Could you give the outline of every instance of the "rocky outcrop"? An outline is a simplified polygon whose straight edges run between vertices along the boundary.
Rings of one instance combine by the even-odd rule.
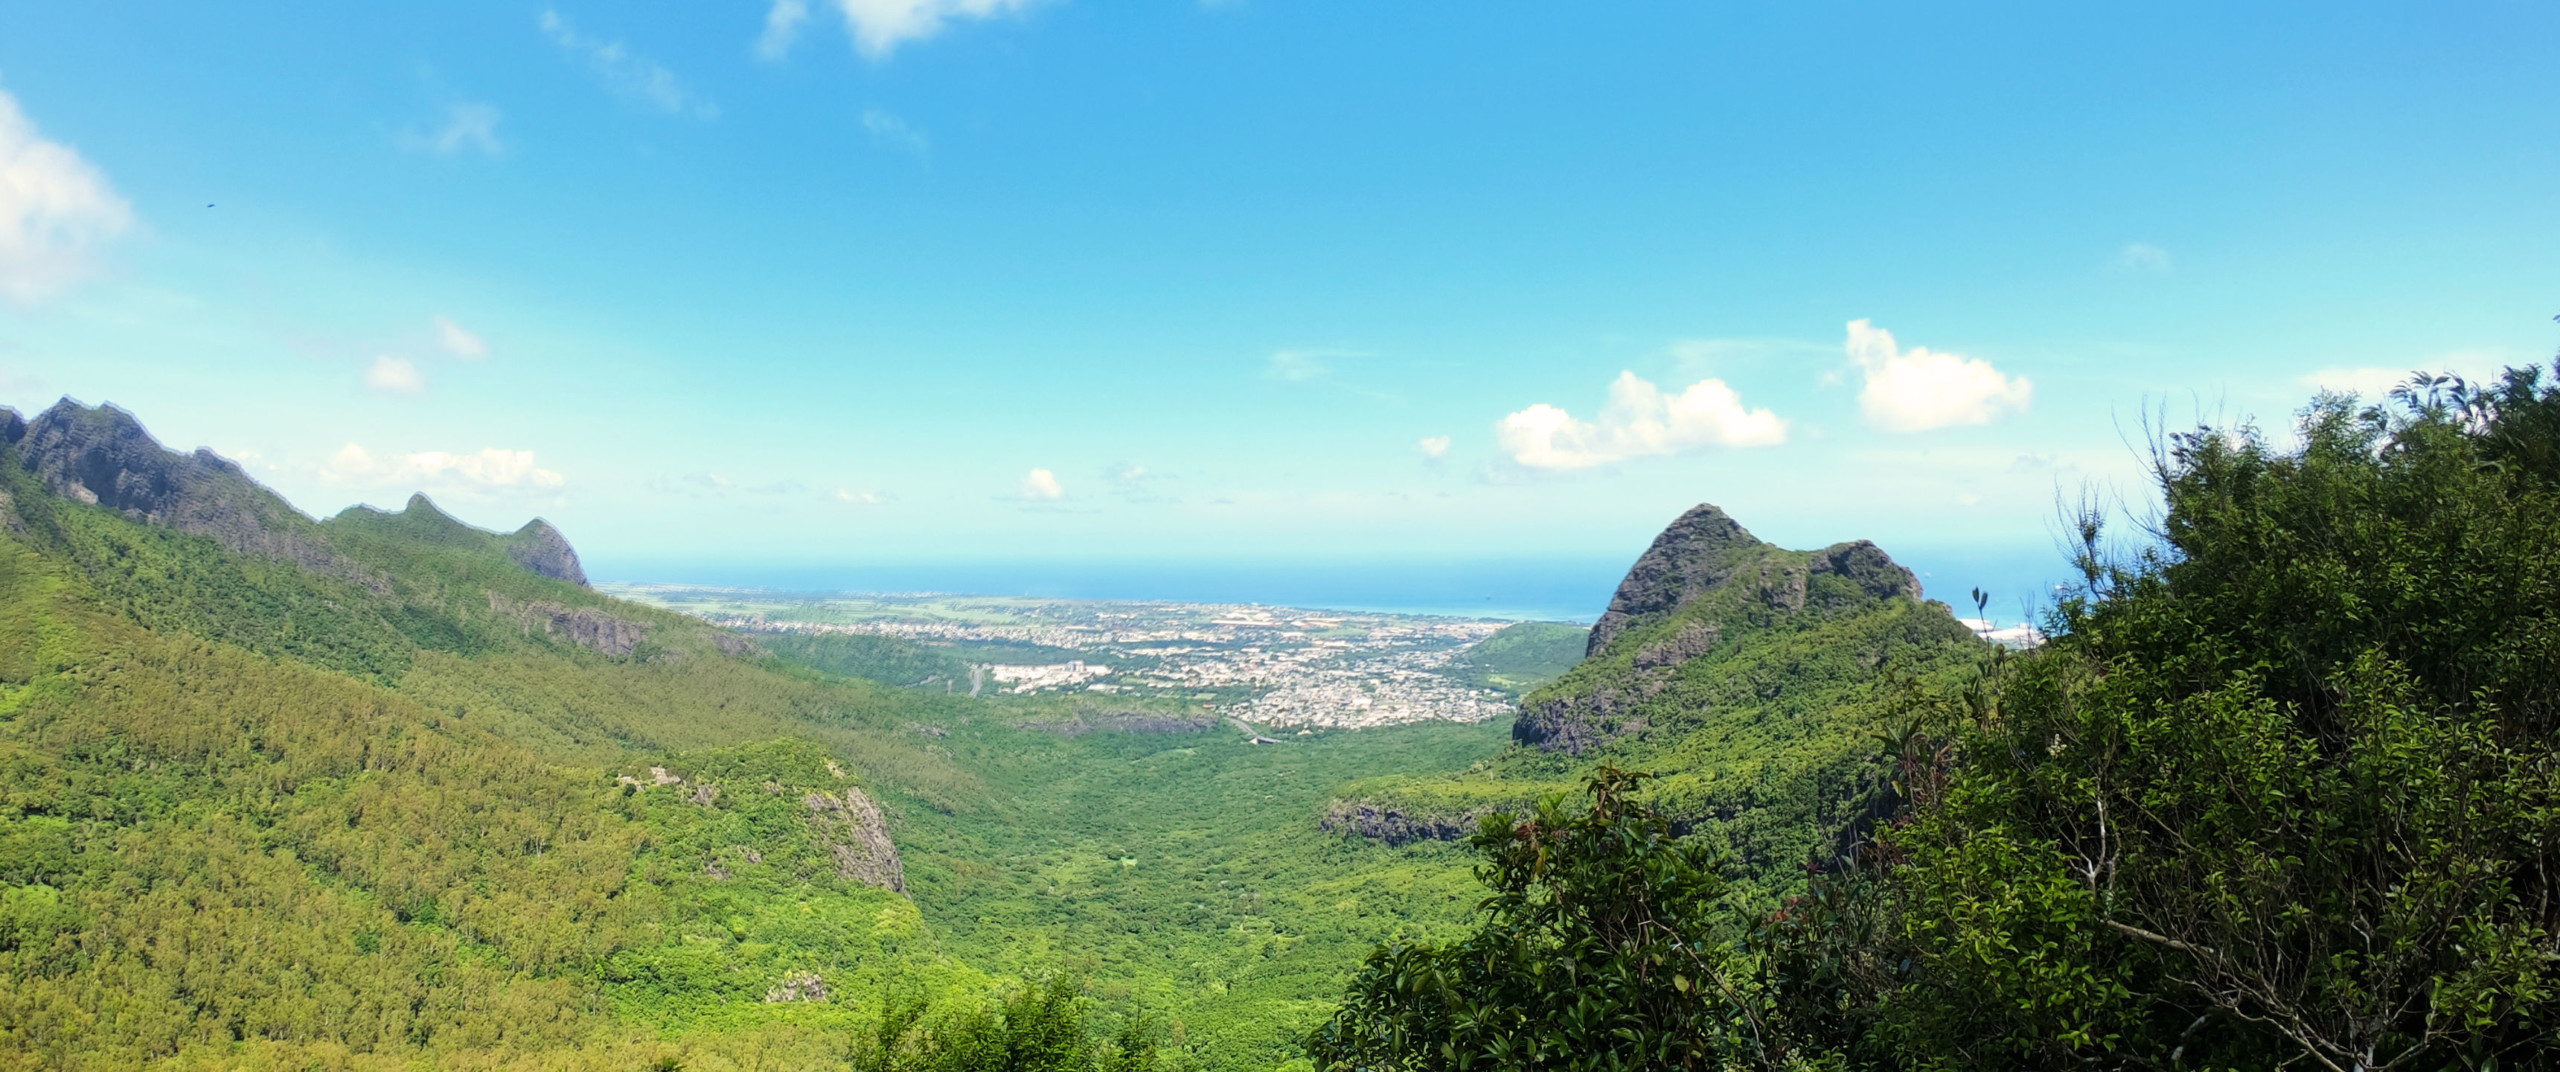
[[[543,519],[535,518],[506,539],[507,552],[513,560],[540,575],[573,583],[584,587],[590,585],[575,551],[558,530]]]
[[[1683,665],[1793,619],[1851,612],[1895,598],[1921,599],[1919,580],[1870,541],[1853,541],[1810,552],[1789,551],[1758,540],[1715,505],[1701,504],[1673,521],[1631,568],[1592,631],[1586,658],[1625,658],[1624,670],[1586,673],[1525,700],[1514,723],[1514,740],[1543,749],[1579,755],[1614,738],[1647,732],[1656,722],[1647,705],[1671,686]]]
[[[1392,845],[1400,845],[1421,841],[1455,841],[1471,835],[1479,829],[1483,817],[1496,809],[1472,809],[1454,814],[1411,811],[1396,804],[1336,800],[1318,824],[1325,831],[1344,831]]]
[[[1598,654],[1637,620],[1670,612],[1728,580],[1733,551],[1766,546],[1713,504],[1700,504],[1673,521],[1632,566],[1591,632],[1586,654]]]
[[[652,631],[649,624],[619,617],[595,608],[573,608],[550,601],[520,601],[491,591],[488,598],[491,611],[501,617],[517,621],[528,636],[537,628],[548,636],[564,637],[573,643],[609,656],[629,656]]]
[[[886,820],[876,805],[857,787],[847,787],[840,795],[814,790],[804,798],[821,849],[832,856],[838,876],[903,894],[907,889],[902,862],[888,834]]]
[[[21,465],[57,496],[119,512],[130,519],[208,537],[229,550],[259,555],[352,580],[378,591],[388,591],[388,583],[339,553],[322,538],[315,523],[246,475],[237,465],[204,448],[186,455],[165,449],[129,413],[111,405],[87,407],[65,398],[32,421],[21,423],[13,411],[0,424],[0,440],[14,435]]]
[[[1548,751],[1563,751],[1577,756],[1617,736],[1640,734],[1651,726],[1635,707],[1658,691],[1665,681],[1658,675],[1640,680],[1634,690],[1604,687],[1562,696],[1534,697],[1523,704],[1513,726],[1514,740]]]

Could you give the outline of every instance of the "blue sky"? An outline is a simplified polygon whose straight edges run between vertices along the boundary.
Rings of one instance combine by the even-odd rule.
[[[1932,590],[2031,587],[2052,569],[2055,501],[2093,487],[2139,503],[2143,414],[2249,416],[2280,426],[2318,385],[2372,387],[2413,366],[2479,372],[2560,349],[2560,87],[2549,78],[2552,4],[1975,6],[904,0],[269,6],[0,3],[0,401],[33,410],[62,395],[127,406],[174,446],[212,445],[317,514],[425,489],[470,521],[507,528],[538,512],[563,526],[602,575],[641,579],[880,563],[1628,559],[1680,509],[1714,500],[1767,538],[1801,547],[1866,536],[1930,570]]]

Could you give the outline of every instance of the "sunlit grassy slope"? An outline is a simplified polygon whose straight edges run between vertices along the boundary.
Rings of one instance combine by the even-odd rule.
[[[1432,726],[1257,746],[1194,711],[1098,710],[1091,699],[979,698],[883,686],[779,658],[697,623],[521,569],[503,537],[459,526],[421,501],[405,512],[277,522],[331,550],[327,570],[287,564],[52,496],[0,449],[0,455],[0,1068],[359,1067],[835,1067],[886,998],[922,998],[956,1011],[1042,977],[1089,979],[1099,1026],[1152,1009],[1179,1064],[1268,1068],[1375,940],[1445,927],[1467,906],[1463,863],[1441,846],[1395,850],[1317,829],[1335,782],[1382,773],[1460,767],[1497,749],[1499,727]],[[879,801],[905,854],[912,898],[845,878],[808,798],[859,791]],[[628,650],[596,651],[563,625],[583,614],[616,622]],[[825,980],[826,1001],[767,1001],[802,972]],[[1164,735],[1109,731],[1126,714],[1156,728],[1204,727]]]

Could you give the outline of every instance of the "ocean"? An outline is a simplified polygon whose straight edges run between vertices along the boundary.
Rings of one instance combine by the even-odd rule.
[[[806,593],[924,592],[1071,599],[1259,604],[1317,609],[1589,623],[1598,617],[1631,562],[1626,555],[1492,558],[1354,558],[1238,560],[1028,559],[840,563],[795,561],[605,560],[589,563],[590,575],[601,581],[754,588]],[[2030,619],[2049,602],[2049,592],[2065,578],[2057,554],[1955,550],[1896,555],[1920,576],[1927,594],[1973,616],[1969,590],[1979,586],[1992,595],[1987,616],[2004,625]]]

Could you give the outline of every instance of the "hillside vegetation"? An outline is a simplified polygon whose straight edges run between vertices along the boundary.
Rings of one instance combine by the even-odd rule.
[[[1349,785],[1334,807],[1335,820],[1392,840],[1465,838],[1487,814],[1526,810],[1607,765],[1650,773],[1652,797],[1682,832],[1714,848],[1732,878],[1719,895],[1760,912],[1803,887],[1806,863],[1826,856],[1842,829],[1890,801],[1875,739],[1902,718],[1915,690],[1961,681],[1990,651],[1943,604],[1924,600],[1916,579],[1872,544],[1854,541],[1817,551],[1791,551],[1760,542],[1718,508],[1704,504],[1677,519],[1635,565],[1588,639],[1588,657],[1525,696],[1513,730],[1516,746],[1458,773],[1383,778]]]
[[[900,688],[910,667],[949,668],[935,650],[748,639],[588,590],[568,543],[539,521],[508,535],[463,526],[426,500],[310,521],[214,456],[165,453],[122,412],[65,405],[29,424],[0,419],[0,1067],[880,1067],[1265,1067],[1285,1061],[1369,944],[1435,934],[1465,912],[1464,861],[1445,847],[1395,848],[1320,831],[1320,806],[1334,782],[1396,770],[1459,767],[1499,745],[1496,729],[1441,725],[1264,750],[1199,713]]]
[[[2560,1061],[2560,585],[2560,389],[2528,367],[2487,385],[2421,377],[2380,407],[2324,395],[2303,414],[2296,448],[2278,448],[2252,428],[2201,428],[2165,439],[2154,462],[2165,509],[2151,543],[2110,555],[2101,514],[2080,518],[2082,588],[2052,612],[2041,649],[1993,659],[1946,688],[1918,688],[1900,705],[1890,804],[1775,915],[1720,910],[1727,859],[1675,831],[1683,794],[1606,765],[1588,775],[1579,807],[1560,797],[1486,819],[1471,838],[1489,894],[1479,926],[1457,941],[1381,947],[1308,1046],[1327,1069],[2017,1069],[2551,1069]]]

